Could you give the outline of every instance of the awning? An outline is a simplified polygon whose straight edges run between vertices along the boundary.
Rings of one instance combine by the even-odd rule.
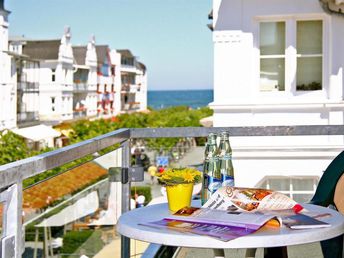
[[[36,142],[45,139],[49,138],[53,138],[61,136],[61,133],[51,127],[42,124],[40,125],[30,127],[15,129],[12,130],[12,132],[23,137],[31,140]]]
[[[94,212],[98,209],[99,205],[99,201],[97,192],[93,191],[86,196],[80,199],[73,204],[67,207],[60,212],[42,221],[40,224],[36,225],[36,227],[53,227],[62,226],[69,223],[73,222]]]

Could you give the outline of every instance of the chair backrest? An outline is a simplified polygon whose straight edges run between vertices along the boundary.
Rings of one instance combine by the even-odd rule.
[[[344,214],[344,173],[340,178],[336,186],[334,197],[334,201],[335,205],[339,211],[343,214]]]
[[[310,203],[326,207],[330,205],[335,205],[338,210],[344,214],[344,202],[343,198],[344,194],[344,150],[331,162],[324,172],[319,182],[318,186],[314,195]]]

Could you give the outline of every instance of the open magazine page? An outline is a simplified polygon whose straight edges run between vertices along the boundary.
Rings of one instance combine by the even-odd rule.
[[[303,208],[293,200],[287,196],[281,193],[266,189],[246,188],[241,188],[235,187],[225,186],[218,189],[211,197],[202,207],[207,208],[221,210],[234,210],[254,212],[256,211],[267,210],[296,209],[294,208],[301,209]]]
[[[199,235],[203,235],[215,238],[222,241],[228,241],[239,237],[248,235],[255,232],[257,229],[252,229],[239,227],[219,225],[208,223],[199,223],[185,222],[176,220],[162,219],[164,220],[155,221],[142,224],[143,225],[158,228],[169,229],[181,232],[186,232]]]
[[[165,218],[165,219],[182,221],[186,222],[203,223],[207,223],[219,225],[228,226],[241,227],[247,229],[258,229],[268,221],[276,216],[275,215],[269,214],[258,214],[236,211],[229,211],[217,210],[206,208],[186,207],[181,209],[172,215]]]
[[[181,209],[172,215],[168,216],[161,220],[142,224],[142,225],[160,228],[166,228],[178,231],[185,232],[213,237],[223,241],[227,241],[253,233],[274,217],[274,215],[268,214],[258,214],[243,212],[229,212],[222,210],[217,210],[206,208],[186,207]]]

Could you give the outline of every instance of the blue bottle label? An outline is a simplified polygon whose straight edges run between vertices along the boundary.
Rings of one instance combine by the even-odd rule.
[[[222,174],[222,186],[229,186],[234,187],[234,177],[232,176]]]
[[[221,179],[216,178],[211,176],[207,176],[207,180],[206,180],[208,192],[208,200],[212,194],[218,189],[221,187],[222,183]]]

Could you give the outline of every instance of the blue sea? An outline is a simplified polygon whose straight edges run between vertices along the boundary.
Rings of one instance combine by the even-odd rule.
[[[177,90],[159,91],[161,90],[148,91],[148,106],[154,109],[160,109],[175,106],[188,106],[194,109],[201,107],[207,106],[211,102],[213,102],[213,90]]]

